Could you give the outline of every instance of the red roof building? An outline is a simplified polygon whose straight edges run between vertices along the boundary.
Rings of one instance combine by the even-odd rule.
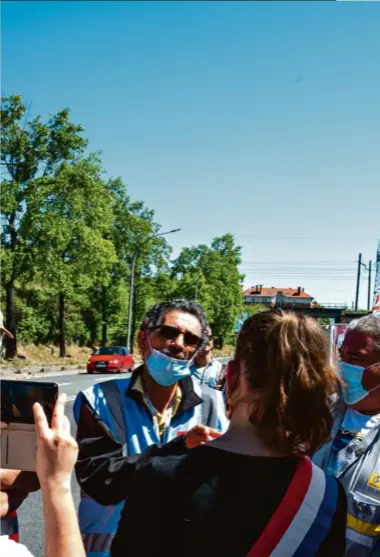
[[[311,307],[314,299],[311,295],[305,292],[304,287],[292,288],[264,287],[263,285],[257,285],[246,290],[243,295],[245,304],[261,304],[272,307],[279,306],[288,307],[293,305]]]

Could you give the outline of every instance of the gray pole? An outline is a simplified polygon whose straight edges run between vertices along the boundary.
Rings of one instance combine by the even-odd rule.
[[[135,276],[136,264],[138,258],[139,252],[139,248],[137,248],[135,252],[132,260],[130,282],[130,289],[129,302],[128,317],[127,340],[127,347],[130,351],[132,347],[133,313],[134,291]],[[155,234],[149,237],[148,240],[161,236],[177,232],[178,232],[182,229],[175,229],[170,231],[161,233]]]
[[[358,309],[359,297],[360,281],[360,278],[362,262],[362,255],[363,254],[359,253],[358,263],[357,280],[356,288],[355,307],[355,311],[359,310]]]
[[[130,349],[131,347],[132,325],[133,315],[133,306],[134,288],[134,284],[136,264],[139,252],[136,248],[132,261],[130,281],[129,309],[128,321],[127,340],[127,348]]]
[[[369,312],[371,309],[371,284],[372,266],[372,262],[370,259],[368,266],[368,293],[367,308]]]

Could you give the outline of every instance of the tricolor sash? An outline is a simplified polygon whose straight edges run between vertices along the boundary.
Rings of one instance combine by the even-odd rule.
[[[294,476],[282,500],[262,534],[252,547],[247,557],[314,557],[329,530],[336,510],[338,499],[338,483],[334,478],[329,477],[306,457],[301,457],[298,462]]]

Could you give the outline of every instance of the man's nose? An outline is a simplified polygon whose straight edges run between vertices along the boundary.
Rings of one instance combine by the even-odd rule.
[[[174,344],[179,348],[183,349],[185,346],[184,333],[179,333],[177,337],[174,340]]]

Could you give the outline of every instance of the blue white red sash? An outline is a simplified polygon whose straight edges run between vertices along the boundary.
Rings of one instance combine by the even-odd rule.
[[[338,498],[338,485],[336,480],[328,476],[308,459],[303,457],[298,462],[294,476],[287,490],[283,499],[259,538],[250,551],[247,557],[314,557],[331,527],[331,523],[336,510]]]

